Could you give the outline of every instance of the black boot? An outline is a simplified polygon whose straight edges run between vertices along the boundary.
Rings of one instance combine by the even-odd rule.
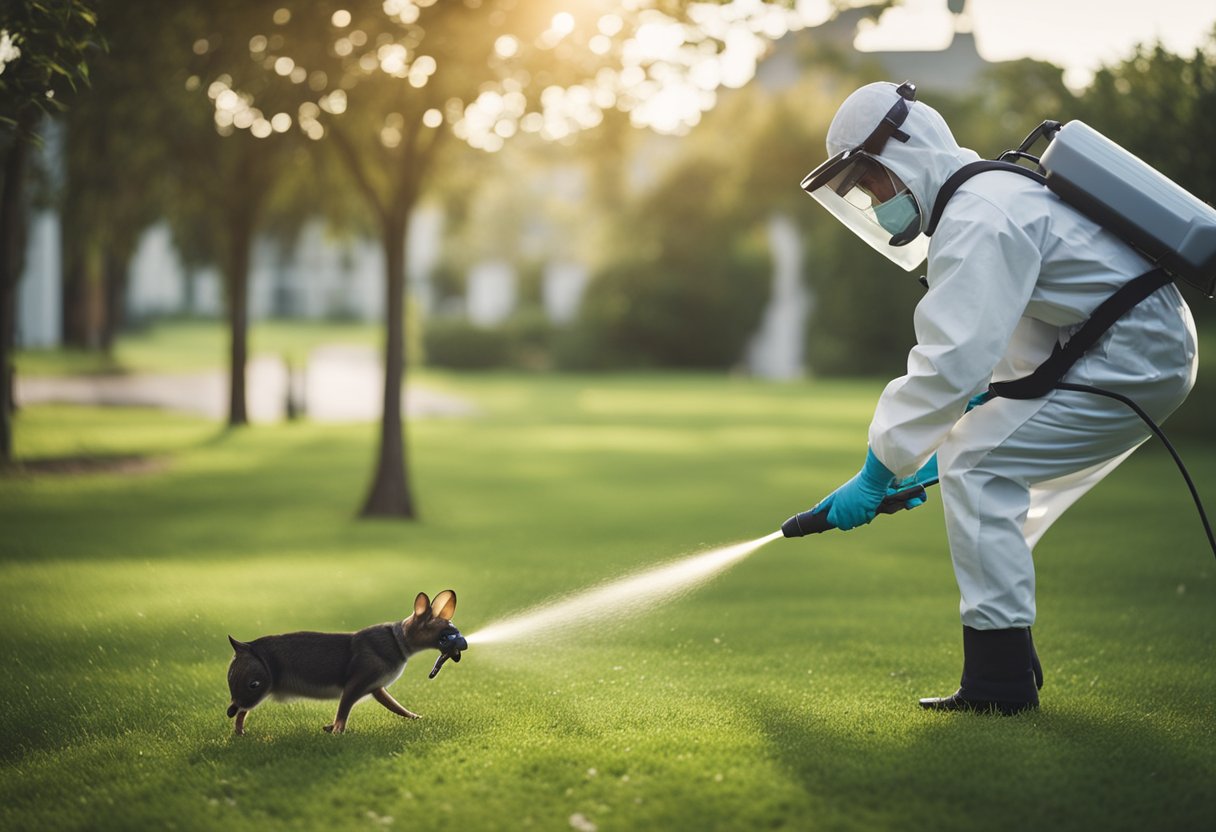
[[[1032,667],[1035,679],[1036,689],[1041,690],[1044,684],[1044,677],[1042,667],[1034,645],[1031,628],[1027,628],[1027,637],[1029,642]]]
[[[1018,628],[995,630],[979,630],[963,626],[964,666],[960,688],[949,697],[920,699],[921,708],[944,711],[969,711],[1010,715],[1039,706],[1038,689],[1042,684],[1042,674],[1029,629]]]

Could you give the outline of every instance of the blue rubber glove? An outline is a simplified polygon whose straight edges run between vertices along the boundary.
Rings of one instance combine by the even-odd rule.
[[[888,496],[918,485],[936,481],[938,477],[937,457],[935,453],[914,475],[892,483],[887,492]],[[905,501],[905,506],[909,509],[914,509],[925,503],[928,495],[924,497],[911,498]]]
[[[874,519],[879,505],[886,495],[893,478],[893,473],[879,461],[872,451],[868,450],[865,462],[858,474],[834,491],[814,507],[813,511],[829,510],[827,520],[838,529],[849,530],[869,523]]]

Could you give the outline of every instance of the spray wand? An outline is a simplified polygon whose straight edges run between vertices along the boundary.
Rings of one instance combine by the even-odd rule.
[[[826,508],[816,513],[813,508],[791,517],[781,525],[781,531],[784,537],[789,538],[816,534],[836,528],[827,518],[829,512]],[[909,508],[907,504],[910,500],[919,499],[924,500],[926,493],[926,487],[937,483],[939,479],[933,478],[889,495],[882,500],[877,509],[877,514],[892,514]]]

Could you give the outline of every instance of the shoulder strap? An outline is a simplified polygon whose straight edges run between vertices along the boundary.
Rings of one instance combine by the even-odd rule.
[[[932,212],[924,234],[929,237],[934,233],[947,203],[961,185],[975,175],[992,170],[1001,170],[1021,174],[1046,186],[1046,178],[1037,172],[1022,166],[1006,162],[991,160],[980,160],[963,166],[947,179],[936,195]]]
[[[1163,268],[1156,268],[1131,280],[1100,304],[1088,319],[1063,347],[1058,345],[1050,357],[1030,374],[1019,379],[991,384],[989,390],[993,395],[1014,399],[1033,399],[1047,395],[1088,349],[1092,347],[1117,320],[1139,303],[1173,279]],[[1003,170],[1019,174],[1046,185],[1046,177],[1026,167],[1002,161],[980,160],[963,166],[948,178],[938,192],[925,234],[929,237],[934,233],[949,200],[963,183],[978,174],[994,170]]]
[[[991,384],[990,391],[997,396],[1014,399],[1027,399],[1040,398],[1050,392],[1082,355],[1123,315],[1154,292],[1169,283],[1173,278],[1163,269],[1157,268],[1132,279],[1099,305],[1089,318],[1064,346],[1057,346],[1049,358],[1029,375],[1019,379]]]

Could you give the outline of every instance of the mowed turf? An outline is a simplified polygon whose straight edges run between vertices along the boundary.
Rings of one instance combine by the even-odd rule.
[[[16,472],[0,477],[0,693],[6,706],[0,733],[0,829],[897,829],[1209,829],[1216,814],[1216,566],[1180,478],[1162,449],[1149,444],[1067,515],[1039,546],[1037,643],[1048,675],[1041,712],[1005,719],[925,714],[915,698],[952,692],[959,678],[961,635],[939,501],[853,532],[774,542],[690,595],[577,632],[542,631],[519,643],[478,645],[428,681],[433,654],[417,657],[391,692],[425,719],[407,722],[370,701],[355,706],[347,735],[324,734],[336,702],[267,703],[249,716],[247,737],[232,737],[225,675],[231,634],[240,639],[301,629],[348,630],[407,615],[416,592],[458,591],[456,623],[466,634],[546,599],[670,559],[765,534],[856,472],[877,383],[774,385],[705,376],[526,377],[488,375],[430,379],[478,403],[476,418],[413,423],[407,431],[421,518],[416,522],[355,520],[373,462],[375,426],[284,425],[223,433],[202,421],[153,411],[30,407],[17,418],[20,457],[153,453],[161,463],[116,473]],[[1208,501],[1216,500],[1216,444],[1191,439],[1181,447]]]

